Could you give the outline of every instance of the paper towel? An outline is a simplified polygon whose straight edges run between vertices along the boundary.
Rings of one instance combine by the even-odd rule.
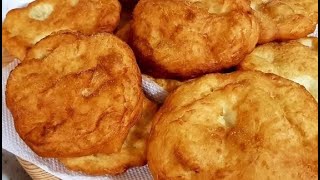
[[[128,171],[118,176],[89,176],[79,173],[73,172],[68,170],[60,163],[56,159],[50,158],[42,158],[36,155],[20,138],[16,132],[14,128],[13,121],[11,114],[8,110],[6,106],[5,99],[5,90],[7,79],[11,70],[18,64],[18,61],[14,61],[10,64],[2,69],[2,132],[2,147],[8,151],[23,159],[28,161],[36,165],[51,174],[61,179],[72,180],[89,180],[93,179],[97,180],[101,179],[124,180],[128,179],[133,180],[147,180],[152,179],[152,177],[147,166],[136,168],[129,169]],[[151,80],[143,76],[143,87],[148,96],[154,100],[159,102],[163,101],[167,94],[168,93]],[[7,11],[13,8],[20,7],[33,0],[7,0],[2,2],[2,20],[3,20]],[[318,37],[318,25],[316,31],[309,36],[314,36]]]

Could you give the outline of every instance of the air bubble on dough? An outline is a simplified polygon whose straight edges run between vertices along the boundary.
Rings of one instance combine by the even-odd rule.
[[[42,3],[44,4],[39,4],[31,8],[31,10],[29,12],[29,16],[32,20],[33,19],[37,20],[42,21],[48,18],[52,12],[54,8],[53,7],[52,5],[47,3]]]

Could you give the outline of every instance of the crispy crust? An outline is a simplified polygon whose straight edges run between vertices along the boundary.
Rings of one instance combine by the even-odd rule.
[[[261,31],[259,39],[259,44],[270,42],[276,40],[289,40],[301,38],[306,36],[314,31],[318,22],[318,0],[269,0],[265,1],[261,0],[251,0],[251,6],[255,11],[255,15],[259,22]]]
[[[95,153],[111,153],[119,151],[130,129],[139,117],[142,109],[142,102],[141,75],[135,60],[134,54],[128,46],[115,36],[105,33],[89,36],[83,36],[71,44],[62,44],[42,60],[32,60],[21,63],[9,74],[6,90],[6,102],[13,116],[16,130],[20,136],[32,150],[42,157],[70,157],[83,156]]]
[[[69,44],[74,42],[79,39],[84,37],[84,36],[78,33],[65,31],[67,32],[60,31],[60,32],[53,33],[50,35],[44,38],[40,41],[38,42],[27,51],[26,56],[23,60],[23,61],[36,60],[40,60],[45,58],[61,45],[64,44]]]
[[[195,2],[188,0],[140,0],[134,10],[132,26],[132,47],[137,57],[139,65],[142,71],[157,78],[186,79],[196,77],[211,72],[216,72],[238,64],[255,46],[257,42],[259,34],[259,27],[254,17],[251,13],[251,9],[248,2],[244,0],[226,0],[222,2],[216,1],[207,1],[203,0]]]
[[[59,160],[68,168],[75,171],[79,171],[83,172],[87,174],[95,175],[110,174],[115,175],[124,172],[131,167],[142,166],[146,164],[146,146],[147,140],[151,126],[151,120],[153,116],[156,112],[158,108],[156,104],[144,97],[143,105],[142,116],[137,122],[130,130],[128,135],[120,151],[116,153],[108,154],[110,155],[102,154],[97,154],[88,156],[72,158],[64,158]]]
[[[155,179],[282,179],[317,179],[318,175],[318,108],[317,103],[303,87],[293,82],[272,74],[267,74],[257,71],[240,71],[228,74],[211,74],[183,84],[169,96],[154,118],[147,151],[148,165]]]
[[[318,38],[303,38],[301,39],[279,43],[275,42],[269,43],[259,46],[251,53],[239,64],[238,69],[247,70],[257,70],[268,73],[273,73],[280,76],[294,81],[304,86],[314,96],[317,101],[318,97],[318,52],[317,48],[318,44]]]
[[[2,29],[2,46],[6,48],[9,53],[21,60],[24,59],[27,50],[38,41],[54,32],[62,30],[77,31],[86,34],[91,34],[99,32],[112,32],[116,27],[119,21],[121,8],[120,3],[116,0],[97,0],[93,1],[83,0],[65,0],[61,1],[53,0],[36,0],[25,7],[11,10],[7,14]]]

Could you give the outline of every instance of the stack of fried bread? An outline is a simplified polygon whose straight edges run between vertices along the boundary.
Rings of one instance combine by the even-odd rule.
[[[16,131],[24,142],[39,156],[58,159],[68,169],[92,175],[115,175],[124,172],[130,168],[148,164],[154,179],[318,179],[318,37],[308,37],[315,29],[318,22],[318,0],[312,0],[149,0],[129,1],[107,0],[36,0],[25,7],[9,11],[3,23],[3,48],[20,60],[20,64],[10,73],[6,88],[6,103],[13,116]],[[148,92],[143,92],[142,79],[152,80],[168,92],[169,96],[160,104],[148,99]]]

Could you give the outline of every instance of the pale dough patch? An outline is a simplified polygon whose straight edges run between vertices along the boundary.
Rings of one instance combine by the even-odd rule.
[[[54,8],[51,4],[45,3],[44,3],[33,7],[29,12],[29,18],[37,20],[42,21],[48,18],[52,12],[53,12]]]
[[[69,1],[71,5],[72,6],[76,6],[78,4],[79,0],[69,0]]]

